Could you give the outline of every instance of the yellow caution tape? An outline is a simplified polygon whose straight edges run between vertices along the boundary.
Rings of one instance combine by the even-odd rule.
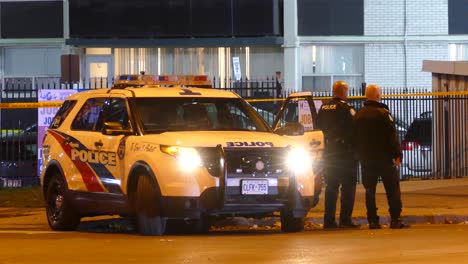
[[[36,102],[8,103],[0,103],[0,109],[15,109],[34,108],[44,108],[55,107],[59,107],[64,103],[55,101],[53,102]]]
[[[10,103],[0,103],[0,109],[13,109],[36,108],[60,107],[63,102],[55,101],[53,102],[32,102]],[[384,98],[393,98],[416,97],[436,97],[459,96],[464,96],[468,95],[468,91],[459,91],[455,92],[430,92],[426,93],[406,94],[387,94],[381,96]],[[285,100],[285,98],[264,98],[260,99],[246,99],[247,102],[255,103],[256,102],[281,102]],[[317,100],[324,100],[333,98],[329,96],[319,97],[313,97]],[[365,99],[365,96],[350,96],[349,99]]]
[[[261,99],[246,99],[247,102],[277,102],[281,101],[281,102],[285,100],[284,98],[265,98]]]
[[[416,97],[436,97],[459,96],[464,96],[468,95],[468,91],[459,91],[455,92],[429,92],[425,93],[405,94],[386,94],[382,95],[382,98],[393,98]],[[266,99],[248,99],[245,101],[252,102],[270,102],[281,101],[286,100],[283,98],[270,98]],[[330,99],[333,97],[329,96],[314,96],[315,101],[316,100],[323,100]],[[367,97],[363,96],[350,96],[347,98],[352,99],[364,99]],[[303,97],[305,96],[301,96],[299,97]]]

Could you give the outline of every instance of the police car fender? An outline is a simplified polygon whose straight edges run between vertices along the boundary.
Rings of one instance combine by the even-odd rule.
[[[169,155],[161,152],[160,146],[165,144],[157,143],[141,142],[128,140],[126,144],[126,155],[124,160],[126,165],[124,174],[129,176],[121,183],[127,185],[128,183],[128,177],[132,176],[131,173],[137,164],[147,164],[149,169],[160,187],[161,194],[164,196],[187,196],[198,197],[206,188],[217,187],[218,179],[210,176],[205,167],[201,166],[194,170],[189,172],[181,170],[175,170],[179,165],[175,157]]]

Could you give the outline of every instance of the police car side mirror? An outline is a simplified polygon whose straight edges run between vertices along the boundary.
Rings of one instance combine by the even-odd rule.
[[[288,122],[290,123],[286,123],[285,126],[279,128],[275,130],[275,133],[280,135],[295,136],[300,136],[304,134],[304,129],[303,125],[298,122]]]
[[[122,124],[118,122],[106,122],[104,123],[103,134],[108,135],[112,135],[131,134],[131,130],[124,128]]]

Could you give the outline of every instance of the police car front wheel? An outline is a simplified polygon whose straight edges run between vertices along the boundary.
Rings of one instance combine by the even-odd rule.
[[[80,219],[79,215],[75,212],[65,197],[66,187],[63,177],[60,173],[56,173],[52,175],[48,183],[46,193],[46,212],[49,225],[52,230],[61,231],[68,231],[75,230],[80,223]]]
[[[137,226],[139,232],[143,235],[163,235],[166,230],[166,218],[162,216],[161,211],[161,204],[160,195],[157,189],[155,181],[145,174],[139,176],[137,184],[137,189],[135,193],[135,203]]]

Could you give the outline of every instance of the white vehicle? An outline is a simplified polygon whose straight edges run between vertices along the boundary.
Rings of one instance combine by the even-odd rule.
[[[405,180],[412,178],[421,178],[423,179],[433,177],[433,166],[432,159],[433,161],[432,140],[432,112],[425,113],[426,114],[414,119],[407,131],[404,139],[402,142],[403,159],[400,168],[401,179]]]
[[[234,93],[210,89],[177,87],[167,88],[144,87],[140,88],[121,88],[103,89],[77,93],[66,99],[46,133],[42,150],[43,159],[41,183],[45,199],[48,222],[52,230],[75,230],[82,217],[115,214],[132,216],[140,233],[147,235],[164,235],[167,222],[177,218],[189,221],[194,231],[207,231],[209,217],[244,216],[254,217],[271,215],[275,212],[280,212],[282,231],[295,232],[303,229],[304,218],[314,202],[314,175],[310,153],[293,140],[275,133],[250,105]],[[289,128],[289,132],[297,135],[301,132]]]

